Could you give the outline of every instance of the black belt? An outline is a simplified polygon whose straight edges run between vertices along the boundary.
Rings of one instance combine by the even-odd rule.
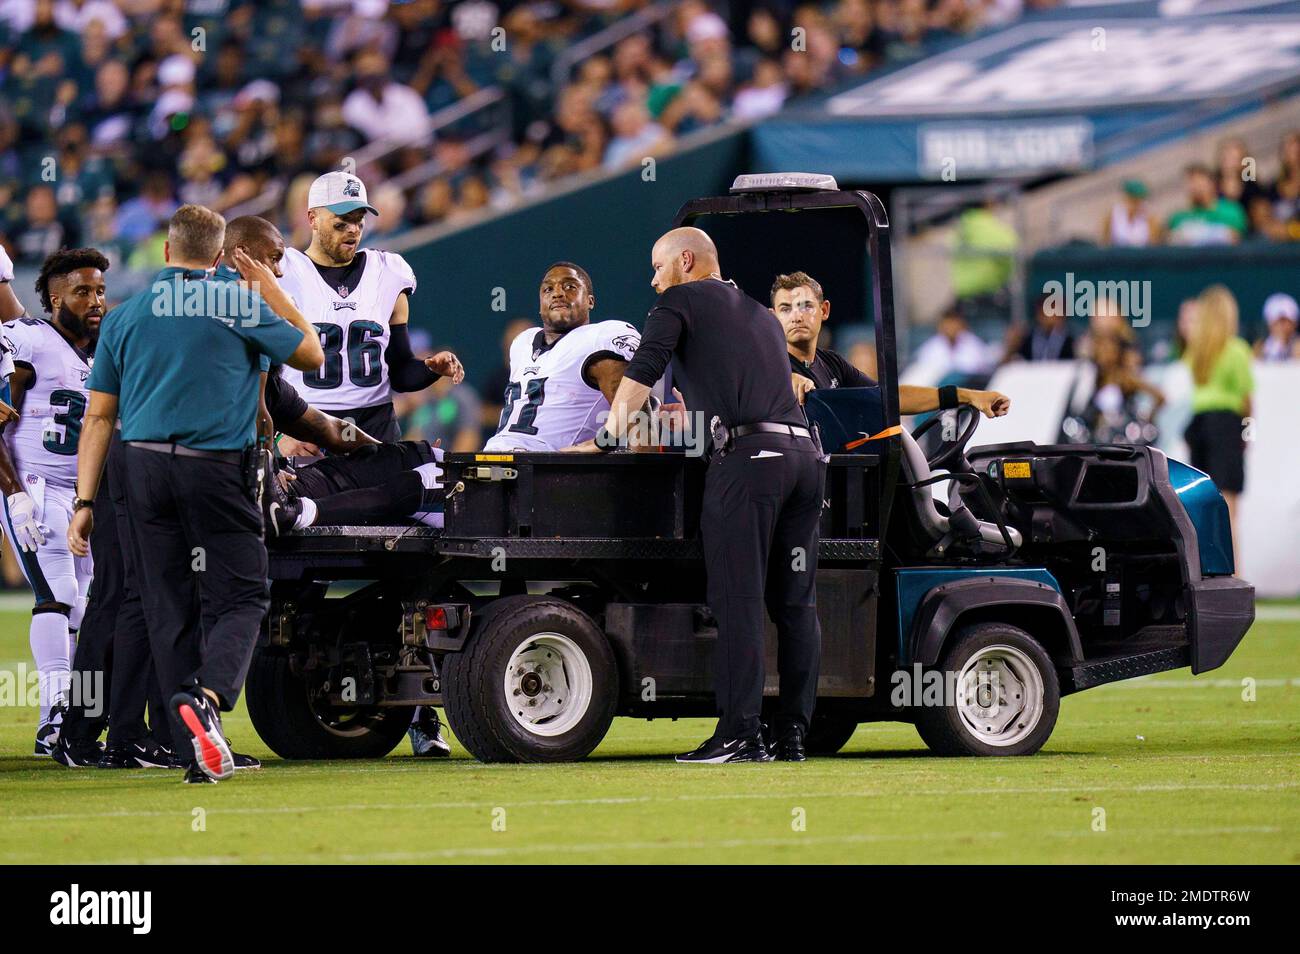
[[[732,438],[738,438],[757,433],[765,433],[782,434],[790,436],[811,439],[811,432],[806,428],[801,426],[767,422],[742,425],[729,429]]]
[[[239,465],[243,462],[243,451],[220,451],[195,449],[176,443],[136,441],[124,441],[126,446],[150,451],[178,456],[208,459]]]

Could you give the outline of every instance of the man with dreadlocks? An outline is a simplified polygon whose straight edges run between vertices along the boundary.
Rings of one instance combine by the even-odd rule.
[[[73,556],[65,538],[75,492],[78,443],[88,400],[86,384],[105,304],[107,258],[95,248],[63,249],[45,259],[35,286],[47,318],[20,317],[3,325],[3,345],[14,368],[8,379],[9,400],[22,416],[4,427],[0,466],[0,488],[4,495],[4,526],[35,596],[29,639],[39,674],[40,715],[34,754],[49,756],[57,744],[70,680],[70,664],[92,570],[90,558]]]

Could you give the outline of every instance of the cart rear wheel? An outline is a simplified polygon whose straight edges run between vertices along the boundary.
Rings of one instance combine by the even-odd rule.
[[[381,758],[393,750],[405,734],[413,716],[413,707],[345,707],[330,704],[322,685],[313,684],[292,670],[289,657],[283,653],[259,648],[254,655],[247,679],[245,695],[250,718],[262,741],[283,759],[350,759]]]
[[[859,723],[853,718],[830,714],[825,715],[815,711],[805,742],[806,751],[811,755],[832,755],[839,752],[857,730]]]
[[[563,599],[534,596],[515,596],[491,603],[481,615],[464,650],[444,657],[444,697],[449,722],[457,738],[476,757],[483,761],[550,762],[582,759],[600,743],[612,722],[618,698],[618,676],[616,662],[606,637],[588,616]]]
[[[941,755],[1028,755],[1037,752],[1051,735],[1059,710],[1059,685],[1052,661],[1040,644],[1021,628],[1001,623],[983,623],[964,628],[946,651],[939,667],[945,676],[942,705],[922,705],[915,709],[917,730],[930,749]]]

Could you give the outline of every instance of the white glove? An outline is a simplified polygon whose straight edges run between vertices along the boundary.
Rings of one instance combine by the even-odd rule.
[[[35,552],[46,540],[46,532],[35,520],[35,502],[27,492],[21,491],[7,497],[7,503],[10,519],[16,538],[13,542],[25,552]]]

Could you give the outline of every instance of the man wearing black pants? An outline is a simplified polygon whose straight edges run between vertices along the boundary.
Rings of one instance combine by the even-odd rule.
[[[820,633],[815,604],[818,527],[826,466],[791,389],[784,335],[775,315],[721,277],[714,242],[698,228],[678,228],[661,237],[652,250],[653,285],[660,294],[615,396],[605,431],[577,450],[605,450],[623,440],[631,413],[640,409],[671,358],[687,408],[710,427],[713,443],[700,522],[707,574],[707,598],[719,625],[713,670],[720,719],[714,735],[695,750],[677,757],[678,762],[711,764],[771,760],[802,761],[815,700],[820,658]],[[765,746],[760,719],[764,676],[764,605],[777,627],[780,697],[771,753]]]
[[[155,674],[136,574],[131,524],[127,512],[123,451],[120,438],[114,433],[95,505],[103,516],[91,538],[91,551],[97,567],[79,637],[73,669],[83,673],[104,672],[106,697],[96,718],[77,705],[69,707],[54,760],[68,767],[95,765],[104,768],[167,767],[175,766],[169,722]],[[96,740],[108,726],[107,750],[101,753]],[[145,725],[146,703],[151,725]]]
[[[67,534],[70,551],[85,556],[93,526],[93,504],[114,426],[120,412],[127,494],[142,601],[159,682],[169,698],[174,738],[190,742],[192,758],[186,782],[216,781],[233,775],[236,764],[221,726],[219,711],[231,711],[239,697],[268,602],[255,438],[260,356],[306,370],[319,367],[325,358],[318,337],[268,268],[237,249],[234,262],[251,287],[232,288],[229,280],[212,274],[222,255],[225,222],[217,212],[186,204],[171,219],[165,253],[169,264],[148,288],[106,315],[89,387],[90,400],[81,435],[76,494]]]

